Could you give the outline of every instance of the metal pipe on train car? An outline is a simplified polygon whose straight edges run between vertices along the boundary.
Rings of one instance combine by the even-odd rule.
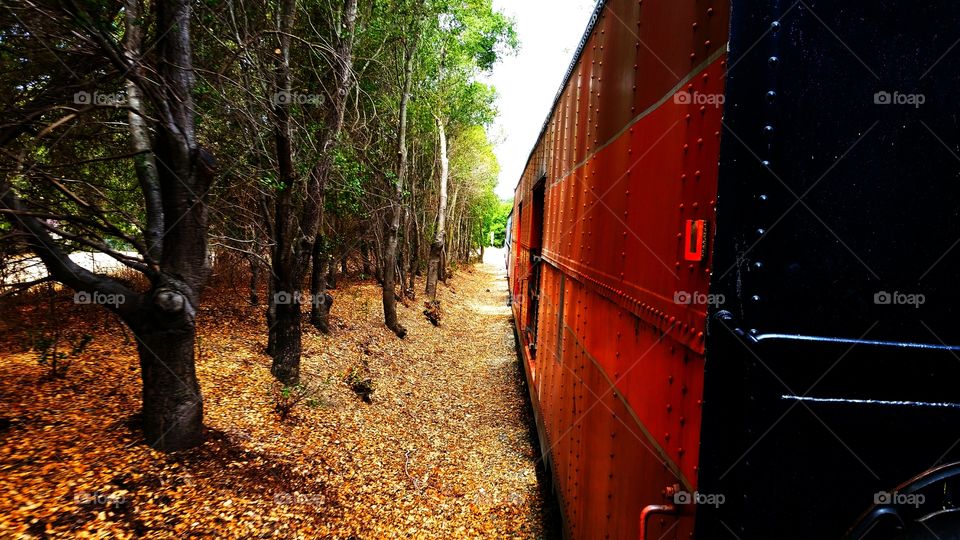
[[[675,506],[670,504],[664,505],[651,504],[642,509],[640,517],[640,540],[646,540],[647,522],[649,517],[653,515],[671,515],[677,513],[677,510]]]

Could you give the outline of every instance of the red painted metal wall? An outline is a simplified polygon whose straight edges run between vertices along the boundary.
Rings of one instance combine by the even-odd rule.
[[[608,0],[602,10],[561,93],[516,190],[511,251],[513,305],[532,396],[568,530],[574,538],[639,538],[639,517],[645,505],[673,503],[663,490],[674,485],[690,493],[696,489],[704,356],[703,340],[710,269],[709,244],[703,261],[686,261],[684,228],[688,220],[714,221],[729,9],[727,2],[702,0]],[[689,538],[693,530],[693,506],[682,506],[678,516],[655,516],[647,532],[649,538]],[[535,263],[529,249],[537,244],[532,187],[545,176],[542,263]],[[539,264],[539,308],[533,313],[528,287],[534,264]],[[538,319],[535,352],[531,350],[526,322],[532,314]]]

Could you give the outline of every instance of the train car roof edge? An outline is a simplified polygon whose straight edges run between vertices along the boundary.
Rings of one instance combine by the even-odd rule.
[[[589,20],[576,52],[562,80],[546,118],[525,163],[524,167],[514,189],[514,193],[522,181],[523,175],[529,165],[536,150],[546,131],[558,103],[581,57],[586,44],[593,32],[600,17],[601,12],[607,3],[607,0],[598,0],[593,12]]]

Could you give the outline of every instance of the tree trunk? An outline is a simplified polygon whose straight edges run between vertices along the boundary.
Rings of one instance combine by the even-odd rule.
[[[416,39],[420,36],[414,35],[405,52],[405,60],[402,91],[400,102],[399,137],[399,158],[397,179],[395,183],[390,206],[391,213],[386,232],[386,243],[383,253],[383,290],[382,295],[385,323],[398,337],[403,338],[408,331],[398,322],[396,307],[396,294],[395,287],[399,230],[402,216],[403,188],[406,182],[407,172],[407,113],[410,97],[414,57],[417,46]]]
[[[449,171],[449,162],[447,152],[447,142],[445,129],[442,120],[437,116],[437,124],[440,140],[439,148],[440,154],[441,172],[439,182],[439,202],[435,233],[430,248],[426,286],[426,293],[430,301],[436,300],[437,281],[440,275],[441,255],[444,250],[447,195],[447,186]]]
[[[249,303],[253,306],[259,305],[259,298],[258,291],[260,272],[261,271],[259,259],[255,256],[251,254],[247,256],[250,271],[249,284]]]
[[[329,317],[334,297],[327,293],[326,284],[326,273],[329,257],[325,252],[324,240],[319,235],[314,243],[311,279],[311,311],[310,322],[318,329],[325,334],[329,334],[330,330],[329,323]]]
[[[146,324],[132,325],[137,340],[143,386],[142,391],[142,425],[147,444],[160,451],[175,451],[197,446],[202,440],[202,427],[203,407],[201,393],[194,366],[195,328],[193,316],[188,310],[169,315],[159,310],[152,310]]]
[[[301,246],[296,245],[301,234],[298,207],[293,193],[298,180],[293,161],[289,99],[279,99],[275,96],[290,95],[291,90],[290,71],[290,32],[295,16],[296,0],[282,0],[278,7],[277,27],[280,47],[276,50],[275,91],[273,101],[274,133],[280,185],[275,204],[274,246],[271,259],[273,270],[273,294],[270,299],[273,317],[268,348],[272,356],[271,373],[284,384],[290,385],[298,383],[300,355],[300,299],[301,283],[300,254]]]
[[[327,270],[325,278],[328,288],[335,290],[337,287],[337,278],[336,265],[327,263],[325,266]]]
[[[273,353],[273,361],[271,371],[275,378],[287,385],[297,384],[299,380],[301,346],[301,328],[300,323],[301,313],[299,297],[291,302],[276,302],[276,334]]]
[[[362,260],[362,269],[364,276],[368,278],[372,274],[369,253],[369,249],[367,241],[363,240],[360,244],[360,248]]]
[[[306,265],[313,251],[324,201],[324,191],[333,163],[332,152],[344,121],[345,105],[352,83],[352,55],[358,0],[344,0],[334,56],[332,75],[334,88],[320,129],[313,135],[320,149],[318,159],[306,177],[296,175],[292,160],[292,149],[290,145],[290,123],[289,100],[276,100],[274,110],[277,153],[282,187],[277,196],[275,238],[273,255],[275,290],[274,298],[275,318],[271,332],[274,339],[272,348],[273,360],[271,371],[283,384],[296,384],[299,380],[301,353],[300,307],[302,282],[306,272]],[[277,92],[290,92],[290,31],[297,0],[283,0],[280,7],[279,32],[281,58],[277,64]],[[293,198],[295,183],[303,189],[305,196]]]

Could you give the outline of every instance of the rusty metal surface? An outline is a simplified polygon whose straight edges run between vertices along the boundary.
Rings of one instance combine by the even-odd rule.
[[[611,0],[603,8],[546,125],[516,191],[511,251],[513,307],[543,444],[547,450],[568,531],[574,538],[639,538],[639,517],[644,506],[673,502],[662,492],[677,483],[682,491],[696,490],[703,373],[703,337],[707,305],[683,302],[682,293],[699,299],[708,293],[710,269],[709,244],[703,261],[685,261],[683,233],[688,219],[713,223],[716,198],[721,106],[694,97],[723,95],[729,4],[715,1]],[[683,506],[679,517],[665,515],[652,518],[647,535],[654,538],[689,538],[693,528],[693,507]],[[540,246],[534,215],[533,185],[546,176],[541,263],[531,256]],[[528,292],[535,265],[539,265],[539,307],[534,315]],[[535,348],[525,326],[532,315],[537,317]]]

